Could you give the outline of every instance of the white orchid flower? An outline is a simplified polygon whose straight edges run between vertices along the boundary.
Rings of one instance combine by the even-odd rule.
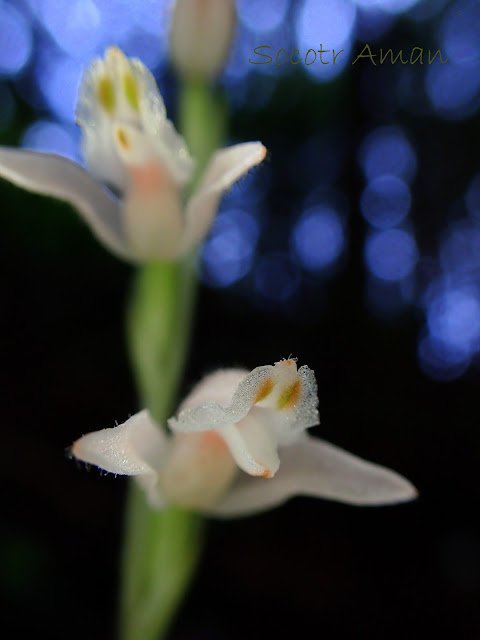
[[[30,191],[67,201],[76,208],[98,238],[113,252],[123,258],[134,262],[153,259],[174,260],[187,253],[204,238],[212,223],[221,195],[248,170],[263,160],[266,150],[260,142],[239,144],[214,152],[197,188],[185,204],[182,191],[191,178],[194,164],[183,140],[166,116],[165,106],[152,75],[138,59],[129,59],[115,46],[107,50],[105,59],[96,59],[87,70],[81,83],[75,117],[83,132],[83,148],[88,171],[60,155],[0,147],[0,176]],[[107,192],[102,185],[110,187]]]
[[[145,489],[151,506],[160,510],[169,504],[178,504],[216,517],[231,517],[247,515],[279,505],[294,495],[309,495],[360,505],[392,504],[413,499],[417,492],[410,482],[393,471],[363,460],[317,438],[307,436],[304,430],[319,423],[317,387],[313,371],[304,365],[298,370],[294,360],[287,359],[270,366],[261,366],[250,372],[236,369],[216,371],[198,384],[182,404],[178,416],[169,420],[170,434],[166,433],[155,424],[146,409],[119,426],[87,434],[73,444],[72,453],[76,458],[112,473],[135,476]]]

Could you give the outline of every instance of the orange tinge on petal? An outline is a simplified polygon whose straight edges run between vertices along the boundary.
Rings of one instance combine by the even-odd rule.
[[[152,164],[129,166],[128,171],[133,187],[144,196],[158,192],[159,190],[171,188],[174,184],[167,170],[160,166],[152,163]]]
[[[174,433],[169,459],[161,478],[161,489],[168,502],[191,508],[205,508],[218,502],[230,486],[237,471],[237,467],[223,438],[214,430],[197,433]]]
[[[130,180],[130,186],[124,201],[125,229],[128,238],[132,246],[142,259],[169,259],[177,256],[183,233],[184,228],[180,190],[167,168],[158,163],[141,164],[129,165],[127,169]]]
[[[260,385],[257,391],[254,402],[255,404],[262,401],[264,399],[270,394],[273,389],[274,385],[274,381],[270,378],[266,378]]]

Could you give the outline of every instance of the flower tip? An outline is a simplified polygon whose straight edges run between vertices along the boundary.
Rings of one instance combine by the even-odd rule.
[[[114,62],[117,60],[123,60],[125,57],[123,53],[119,47],[115,45],[110,45],[106,50],[105,54],[105,58],[107,62]]]
[[[252,468],[248,471],[249,475],[257,477],[262,478],[272,479],[275,475],[278,470],[280,462],[278,459],[276,462],[267,466],[264,462],[260,463],[257,460],[256,465],[256,469]]]
[[[83,462],[87,464],[93,463],[89,458],[89,452],[91,455],[91,451],[89,451],[88,444],[91,439],[93,434],[86,434],[80,438],[75,441],[71,446],[66,449],[68,457],[75,460]]]
[[[77,439],[71,446],[66,448],[66,452],[69,458],[71,459],[73,458],[80,459],[79,453],[80,453],[78,444],[80,440],[81,439]]]
[[[416,500],[419,496],[419,492],[414,485],[410,484],[409,491],[409,495],[406,499],[411,501],[412,500]]]
[[[397,489],[395,494],[392,498],[390,502],[394,504],[406,502],[411,502],[419,497],[419,493],[415,486],[405,478],[402,476],[400,476],[401,486],[399,482],[397,485]]]

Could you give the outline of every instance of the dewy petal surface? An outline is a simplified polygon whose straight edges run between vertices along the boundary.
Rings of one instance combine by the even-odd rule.
[[[72,455],[79,460],[96,466],[108,472],[121,475],[137,476],[137,479],[146,491],[150,502],[154,506],[161,509],[164,505],[163,498],[158,488],[158,480],[159,472],[164,465],[169,451],[169,441],[164,432],[155,424],[147,410],[143,410],[133,416],[124,423],[113,428],[109,428],[86,434],[75,442],[71,449]]]
[[[223,501],[210,509],[210,514],[221,517],[232,517],[248,515],[280,505],[293,496],[300,495],[325,498],[355,505],[383,505],[394,504],[414,499],[417,495],[416,490],[410,482],[397,473],[386,468],[364,460],[320,439],[305,436],[302,440],[280,449],[281,465],[274,478],[265,480],[241,474]]]
[[[229,188],[243,175],[250,169],[258,164],[265,158],[266,148],[259,142],[250,142],[236,145],[216,151],[211,158],[196,190],[188,202],[185,213],[185,233],[182,249],[183,253],[188,251],[201,241],[208,231],[215,215],[221,195]]]
[[[86,434],[75,442],[71,450],[73,455],[78,459],[86,463],[95,465],[108,472],[123,475],[136,475],[154,472],[160,466],[166,452],[167,438],[153,422],[147,410],[143,410],[130,418],[124,423],[115,427],[104,429]]]
[[[313,372],[305,366],[298,370],[294,359],[286,359],[271,365],[258,367],[248,374],[240,370],[224,370],[209,376],[191,392],[178,416],[169,420],[169,426],[174,432],[195,433],[216,431],[226,442],[233,457],[240,468],[248,474],[256,476],[273,477],[279,468],[278,445],[292,443],[300,437],[303,431],[319,422],[317,388]]]
[[[195,431],[202,431],[222,428],[235,423],[245,417],[254,404],[258,389],[275,368],[271,365],[258,367],[249,373],[243,370],[220,370],[208,376],[197,385],[185,400],[177,417],[168,420],[169,427],[174,431],[184,432]]]
[[[172,418],[167,422],[173,431],[199,431],[224,428],[241,420],[247,415],[254,405],[267,409],[269,418],[276,430],[282,443],[284,433],[288,442],[290,432],[299,432],[319,423],[317,389],[313,371],[304,365],[297,371],[295,360],[287,359],[272,365],[265,365],[256,368],[248,374],[242,370],[222,370],[206,377],[192,392],[183,404],[180,412],[176,418]]]
[[[54,154],[6,148],[2,147],[0,151],[0,176],[23,188],[32,192],[57,198],[67,202],[76,208],[95,234],[113,253],[128,260],[134,259],[125,241],[118,203],[107,195],[99,184],[80,166],[61,156]]]

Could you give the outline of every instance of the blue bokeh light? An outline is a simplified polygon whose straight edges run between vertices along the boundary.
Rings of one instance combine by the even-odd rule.
[[[391,281],[397,281],[406,277],[411,274],[416,264],[418,257],[418,250],[413,236],[405,230],[395,229],[390,229],[373,233],[367,238],[365,248],[365,256],[366,264],[371,273],[382,280]]]
[[[367,180],[372,180],[378,177],[386,175],[395,176],[410,183],[416,172],[417,162],[415,150],[400,127],[383,126],[375,129],[366,136],[360,147],[359,154],[359,162]]]
[[[125,37],[122,43],[122,49],[128,57],[137,57],[151,70],[157,71],[162,62],[166,64],[165,54],[163,50],[159,45],[158,35],[152,34],[141,29],[131,29]],[[160,87],[161,91],[164,88]]]
[[[478,106],[480,89],[480,67],[463,67],[450,63],[443,64],[439,62],[430,66],[425,76],[426,90],[431,103],[435,110],[444,117],[448,119],[460,119],[469,115],[475,111]]]
[[[58,46],[70,56],[81,59],[92,56],[96,50],[102,34],[102,17],[98,8],[92,0],[70,0],[59,7],[58,0],[40,0],[40,19]]]
[[[438,33],[443,58],[448,58],[448,63],[444,64],[433,63],[426,76],[426,87],[427,93],[434,108],[445,118],[456,119],[468,116],[478,108],[480,100],[480,14],[477,0],[458,0],[443,15]]]
[[[74,160],[78,160],[79,154],[79,144],[78,135],[68,127],[55,122],[44,120],[39,120],[27,128],[22,138],[21,147],[31,149],[61,154]]]
[[[404,12],[415,6],[420,0],[353,0],[354,3],[360,7],[372,9],[380,9],[388,13],[396,14]]]
[[[259,225],[253,216],[242,210],[233,210],[229,209],[222,212],[217,218],[211,232],[204,245],[202,259],[202,280],[207,284],[214,287],[228,287],[244,277],[251,270],[259,231]]]
[[[416,4],[409,12],[409,18],[418,22],[422,22],[433,18],[439,14],[450,0],[423,0]]]
[[[447,344],[431,335],[426,335],[419,343],[417,352],[417,356],[420,367],[427,376],[435,380],[443,382],[448,382],[458,378],[464,374],[470,365],[470,357],[468,353],[463,350]]]
[[[317,0],[305,0],[298,13],[295,28],[296,28],[297,46],[300,51],[300,54],[303,58],[309,49],[313,49],[316,53],[315,61],[313,61],[313,53],[310,54],[311,65],[304,65],[308,73],[318,80],[328,80],[338,75],[349,62],[356,17],[356,6],[348,0],[323,0],[320,7]],[[331,52],[322,55],[325,64],[322,64],[318,51],[320,44]],[[333,49],[337,55],[343,49],[336,59],[335,65],[333,61]]]
[[[431,299],[427,313],[427,322],[431,335],[445,344],[470,355],[480,347],[480,299],[477,291],[472,288],[446,288]]]
[[[356,28],[356,35],[357,41],[370,43],[375,42],[386,35],[392,27],[394,23],[394,16],[384,12],[379,8],[374,8],[360,7],[357,13]]]
[[[237,0],[236,5],[240,21],[249,29],[254,32],[259,33],[269,32],[274,30],[281,25],[285,18],[289,7],[289,0],[270,0],[266,3],[265,0]]]
[[[58,57],[45,52],[44,56],[40,57],[36,70],[36,78],[38,86],[45,100],[53,114],[59,119],[71,123],[74,119],[75,106],[77,101],[78,89],[81,77],[85,67],[80,62],[67,57]]]
[[[0,75],[11,76],[18,74],[27,65],[32,53],[32,35],[30,26],[25,19],[23,15],[12,6],[3,2],[0,6]]]
[[[445,55],[449,58],[450,62],[463,67],[471,67],[479,64],[480,58],[480,14],[478,0],[461,0],[454,3],[444,14],[439,31],[439,39],[441,43],[441,48],[445,51]]]
[[[93,0],[101,14],[104,26],[104,38],[108,38],[103,44],[108,45],[114,41],[118,44],[130,30],[141,30],[157,37],[157,46],[165,50],[167,43],[166,43],[172,8],[172,0],[144,0],[133,2],[129,0]]]
[[[380,229],[387,229],[396,225],[405,219],[409,212],[411,204],[411,197],[410,190],[407,184],[398,178],[393,176],[387,175],[375,179],[368,183],[362,194],[360,202],[360,208],[365,219],[374,227]]]
[[[312,271],[318,271],[330,265],[338,259],[344,248],[345,240],[341,216],[332,208],[323,206],[316,208],[311,208],[304,212],[293,229],[292,242],[294,252],[300,264],[306,269]]]
[[[245,80],[246,76],[250,73],[263,71],[265,68],[273,66],[275,69],[279,69],[273,63],[253,65],[249,60],[256,60],[254,52],[255,47],[260,46],[258,41],[254,34],[248,30],[242,29],[238,37],[234,41],[233,47],[224,73],[224,79],[229,88],[233,89],[233,99],[237,98],[236,94],[239,90],[237,86],[246,94],[247,86]]]

